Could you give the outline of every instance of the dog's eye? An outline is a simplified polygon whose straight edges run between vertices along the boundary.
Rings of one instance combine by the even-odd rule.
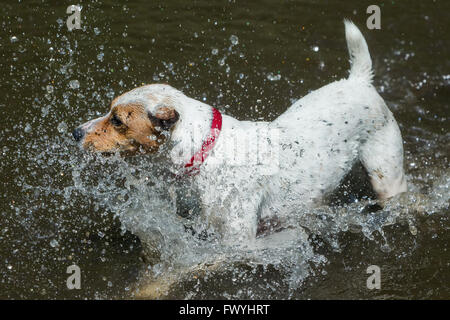
[[[118,115],[113,115],[111,119],[110,120],[111,124],[117,127],[119,127],[123,125],[123,122],[116,116]]]

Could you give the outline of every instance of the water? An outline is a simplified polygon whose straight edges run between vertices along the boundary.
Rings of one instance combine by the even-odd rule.
[[[448,20],[450,5],[446,2],[390,2],[382,5],[382,30],[370,31],[364,28],[368,1],[322,2],[313,1],[240,3],[201,1],[191,4],[184,1],[156,2],[136,1],[117,4],[111,1],[82,2],[82,30],[67,31],[65,6],[35,1],[7,1],[0,9],[2,17],[0,76],[1,184],[0,193],[0,298],[132,298],[137,284],[155,274],[163,274],[202,262],[227,261],[215,270],[180,277],[167,295],[172,298],[377,298],[450,298],[449,205],[448,190],[450,177],[448,120],[450,91]],[[342,20],[345,16],[353,19],[365,34],[374,63],[376,87],[393,112],[401,128],[405,143],[405,166],[410,188],[409,192],[389,201],[382,210],[374,210],[373,195],[361,168],[356,168],[326,205],[308,210],[300,209],[288,230],[260,239],[250,248],[230,248],[210,238],[206,241],[185,231],[186,221],[175,214],[173,182],[153,158],[145,156],[125,159],[115,156],[105,158],[81,152],[71,139],[70,132],[78,124],[105,113],[112,98],[144,83],[165,82],[239,119],[272,120],[284,111],[292,102],[316,88],[347,75],[348,63]],[[68,290],[66,286],[67,268],[71,263],[80,266],[82,273],[82,290]],[[382,272],[382,289],[371,291],[366,288],[367,266],[379,265]],[[186,223],[200,230],[203,222],[194,220]]]

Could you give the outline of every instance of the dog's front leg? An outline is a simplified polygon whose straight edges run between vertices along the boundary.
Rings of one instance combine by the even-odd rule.
[[[256,237],[258,217],[258,209],[261,198],[260,194],[250,193],[244,196],[242,190],[240,193],[236,187],[226,196],[219,197],[210,202],[209,201],[211,198],[209,193],[204,194],[202,198],[203,213],[206,221],[212,231],[228,245],[241,244],[245,244],[255,239]]]

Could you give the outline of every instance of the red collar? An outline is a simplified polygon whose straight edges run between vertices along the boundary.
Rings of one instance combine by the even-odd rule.
[[[203,141],[202,148],[195,153],[187,164],[185,164],[184,168],[187,169],[185,173],[188,174],[193,175],[198,173],[200,165],[205,161],[209,153],[214,146],[222,128],[222,116],[220,112],[216,109],[212,108],[213,117],[212,119],[210,132],[209,136]]]

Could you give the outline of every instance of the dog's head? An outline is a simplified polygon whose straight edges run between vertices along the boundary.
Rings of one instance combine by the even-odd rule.
[[[124,94],[113,100],[109,113],[102,117],[87,122],[76,128],[73,132],[74,139],[78,142],[86,149],[102,152],[112,152],[119,151],[134,152],[138,151],[145,152],[152,152],[157,151],[159,147],[166,139],[166,133],[171,131],[179,120],[179,115],[174,106],[174,102],[166,92],[172,90],[171,86],[159,85],[150,85],[134,89]]]

